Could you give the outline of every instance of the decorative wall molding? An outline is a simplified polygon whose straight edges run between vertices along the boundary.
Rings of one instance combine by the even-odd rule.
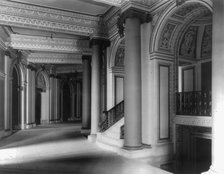
[[[28,36],[15,34],[11,34],[11,39],[9,45],[10,46],[15,49],[29,50],[48,51],[61,52],[72,53],[91,52],[91,50],[89,47],[89,41],[87,40],[70,39],[58,38],[54,38],[38,36]]]
[[[36,63],[40,63],[57,64],[82,64],[82,58],[81,60],[82,55],[80,54],[65,54],[49,53],[31,53],[28,58],[27,57],[28,62]]]
[[[178,116],[174,117],[174,120],[173,120],[175,124],[182,125],[195,126],[208,127],[212,127],[212,117],[204,116],[206,117],[200,116],[188,116],[176,115]]]
[[[77,34],[87,36],[94,34],[99,26],[100,17],[93,16],[59,10],[30,5],[23,4],[14,2],[4,1],[0,1],[0,25],[9,25],[19,27],[25,27],[35,29],[41,29],[51,31],[55,31],[72,34]]]

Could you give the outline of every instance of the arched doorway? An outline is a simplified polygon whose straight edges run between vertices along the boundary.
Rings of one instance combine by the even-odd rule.
[[[63,121],[68,121],[69,116],[70,118],[71,104],[71,93],[69,84],[66,82],[63,86],[63,110],[62,108],[63,116]]]
[[[14,130],[21,129],[21,121],[20,108],[21,110],[20,105],[20,80],[18,72],[16,68],[14,66],[12,74],[12,129]]]

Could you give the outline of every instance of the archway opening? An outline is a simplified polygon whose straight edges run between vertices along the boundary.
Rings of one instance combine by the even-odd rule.
[[[176,62],[176,88],[177,92],[176,101],[177,102],[176,111],[177,116],[186,116],[190,119],[191,117],[206,116],[211,116],[211,77],[212,35],[212,12],[206,7],[199,3],[186,3],[178,9],[172,16],[172,17],[176,18],[181,15],[186,16],[187,20],[182,25],[176,38],[175,50]],[[212,135],[210,131],[204,131],[200,132],[200,138],[197,132],[195,133],[196,130],[204,130],[203,127],[199,126],[192,128],[185,125],[183,130],[182,142],[175,142],[180,145],[177,150],[179,159],[176,160],[182,164],[178,168],[179,173],[185,173],[199,174],[208,170],[211,164],[211,140],[207,137]]]
[[[21,111],[20,105],[21,107],[20,102],[20,80],[18,72],[15,67],[14,69],[13,67],[12,78],[13,78],[12,81],[12,129],[15,130],[21,129],[21,118],[20,109]]]

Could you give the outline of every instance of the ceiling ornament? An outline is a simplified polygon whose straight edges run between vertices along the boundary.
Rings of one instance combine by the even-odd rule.
[[[85,40],[72,39],[56,38],[51,37],[33,36],[28,36],[15,34],[11,34],[10,41],[8,45],[15,49],[28,50],[48,51],[59,52],[70,53],[74,53],[91,52],[90,48],[89,47],[89,41]]]
[[[165,27],[164,28],[164,32],[163,30],[162,35],[159,43],[159,47],[162,49],[170,50],[171,44],[170,46],[170,41],[172,37],[176,27],[177,27],[177,24],[167,23]]]
[[[182,39],[182,41],[180,47],[180,55],[186,58],[192,58],[196,57],[196,50],[198,29],[198,26],[190,26],[187,30]]]

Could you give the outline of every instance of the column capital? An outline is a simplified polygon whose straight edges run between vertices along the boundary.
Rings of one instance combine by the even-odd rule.
[[[50,74],[49,77],[52,78],[56,78],[56,75],[54,74]]]
[[[122,13],[120,15],[118,18],[117,23],[118,31],[121,37],[125,36],[124,35],[124,24],[126,19],[129,18],[136,18],[140,20],[140,23],[147,23],[151,21],[152,21],[152,17],[150,13],[146,11],[141,10],[133,7],[130,8],[126,10]]]
[[[110,46],[110,41],[108,39],[102,38],[92,38],[90,41],[90,47],[94,46],[92,45],[97,45],[101,46],[105,48]]]

